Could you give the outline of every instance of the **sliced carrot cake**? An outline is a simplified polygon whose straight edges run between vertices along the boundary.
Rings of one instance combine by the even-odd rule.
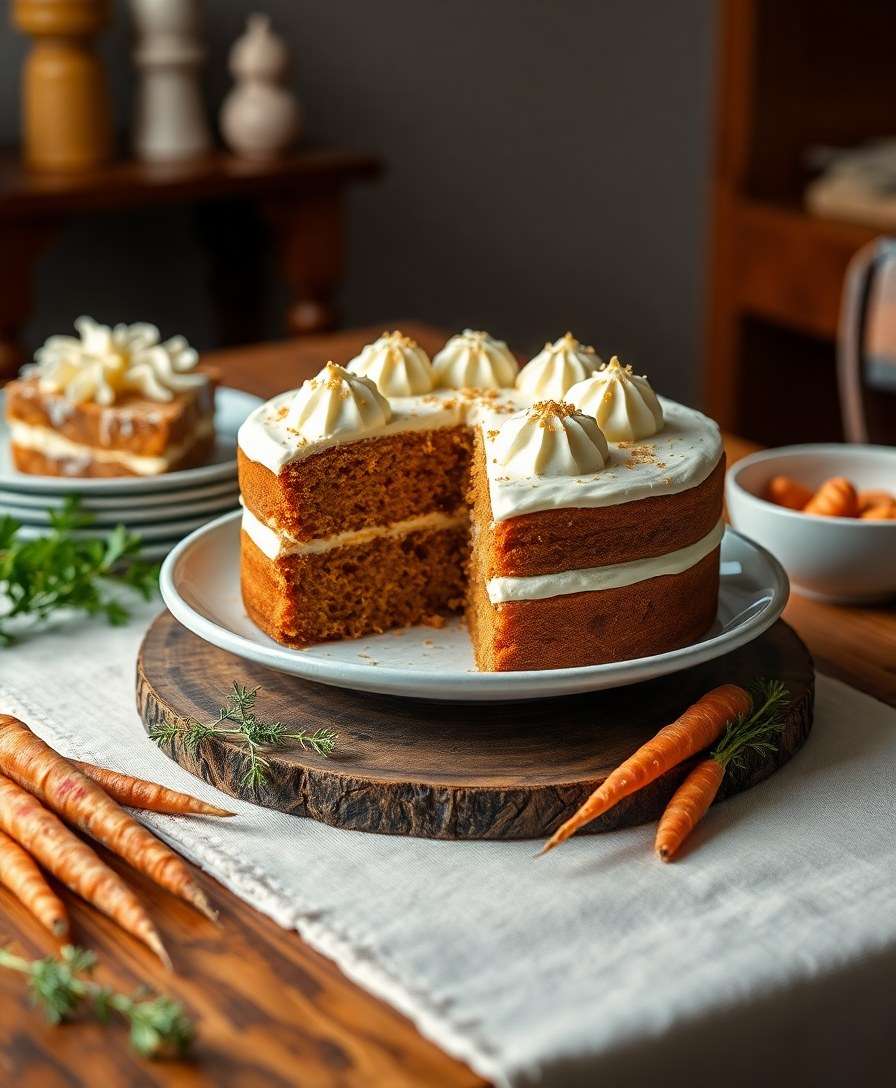
[[[724,465],[719,428],[701,413],[655,396],[648,382],[613,358],[608,365],[569,334],[545,348],[521,371],[505,343],[468,329],[448,342],[431,362],[418,345],[398,332],[385,334],[344,367],[330,362],[314,379],[256,409],[239,434],[240,481],[243,500],[242,591],[248,612],[258,626],[279,642],[299,647],[429,621],[465,609],[479,669],[492,671],[567,667],[645,656],[687,644],[708,630],[716,615]]]
[[[13,462],[20,472],[43,475],[89,477],[155,475],[201,463],[213,446],[214,376],[198,367],[198,355],[181,336],[161,342],[158,328],[145,323],[107,327],[83,316],[75,322],[79,337],[53,336],[36,353],[35,362],[23,368],[22,376],[5,387],[6,415],[10,427]]]

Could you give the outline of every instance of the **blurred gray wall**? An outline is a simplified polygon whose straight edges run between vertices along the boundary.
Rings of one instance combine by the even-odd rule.
[[[351,200],[349,278],[341,301],[346,322],[386,324],[405,315],[456,327],[486,327],[526,352],[569,328],[605,353],[618,351],[674,396],[694,397],[701,331],[715,6],[708,0],[384,0],[259,0],[295,50],[295,84],[306,109],[308,139],[377,151],[389,162],[383,181],[354,190]],[[26,335],[31,348],[84,311],[105,321],[152,319],[166,332],[183,331],[200,347],[212,346],[202,250],[192,238],[189,214],[169,209],[80,220],[40,263],[34,316]],[[207,98],[215,113],[228,84],[226,52],[255,4],[239,0],[207,0]],[[7,24],[0,32],[0,143],[18,141],[18,79],[25,43]],[[128,124],[131,79],[126,6],[121,0],[103,43],[121,130]],[[279,286],[271,284],[270,336],[284,334],[278,318]]]

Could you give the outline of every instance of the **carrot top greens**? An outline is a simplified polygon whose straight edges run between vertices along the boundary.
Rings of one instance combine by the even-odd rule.
[[[67,944],[58,955],[30,961],[0,948],[0,966],[27,976],[32,1002],[42,1009],[50,1023],[59,1024],[88,1005],[96,1018],[105,1021],[115,1012],[129,1023],[131,1046],[142,1056],[151,1058],[181,1055],[188,1049],[194,1037],[193,1024],[180,1003],[164,996],[155,996],[139,991],[132,995],[123,994],[94,981],[91,976],[96,963],[93,953]]]
[[[312,732],[305,730],[293,732],[283,723],[262,718],[257,714],[255,706],[258,688],[251,689],[234,682],[223,706],[212,721],[201,722],[193,718],[170,719],[151,728],[149,736],[160,745],[169,744],[177,738],[183,742],[190,753],[195,756],[203,740],[213,736],[239,738],[245,742],[248,764],[243,780],[244,787],[256,791],[266,784],[270,762],[263,754],[263,749],[283,747],[287,741],[293,741],[323,757],[328,757],[334,749],[338,734],[331,729],[321,728]]]
[[[39,624],[64,609],[103,617],[112,625],[122,624],[128,617],[128,610],[121,598],[121,590],[133,591],[148,601],[156,591],[158,583],[158,567],[135,559],[141,547],[140,537],[130,534],[121,524],[102,536],[86,538],[74,533],[92,525],[93,516],[81,510],[78,497],[71,497],[61,509],[49,511],[50,524],[48,535],[28,540],[20,535],[21,523],[8,515],[0,516],[0,647],[15,641],[10,621],[20,619]]]

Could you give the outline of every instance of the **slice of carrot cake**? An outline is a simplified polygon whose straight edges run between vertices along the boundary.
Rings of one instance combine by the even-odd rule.
[[[79,337],[53,336],[37,351],[34,363],[23,368],[22,376],[6,386],[5,397],[14,465],[21,472],[43,475],[91,477],[155,475],[201,463],[213,446],[214,375],[198,367],[198,355],[181,336],[161,342],[157,327],[147,324],[103,326],[84,316],[75,322]]]

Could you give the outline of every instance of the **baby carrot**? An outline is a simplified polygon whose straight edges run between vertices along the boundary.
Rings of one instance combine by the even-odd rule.
[[[137,897],[124,883],[91,849],[69,830],[31,794],[4,775],[0,775],[0,829],[17,842],[63,883],[112,919],[123,929],[148,945],[169,968],[170,960],[158,934]]]
[[[669,861],[696,825],[703,817],[717,794],[724,777],[725,769],[721,762],[711,757],[702,761],[691,771],[671,798],[659,822],[655,843],[656,854],[664,861]]]
[[[57,937],[61,938],[68,935],[69,923],[64,905],[50,888],[33,858],[12,838],[0,830],[0,882],[11,891],[42,925]]]
[[[860,516],[864,514],[866,510],[882,506],[886,507],[896,503],[896,495],[884,490],[869,490],[859,492],[857,497],[858,505],[858,512]]]
[[[182,793],[152,782],[80,761],[71,761],[73,765],[102,788],[107,795],[120,804],[134,808],[163,814],[182,815],[190,814],[223,817],[234,816],[231,812],[206,803],[188,794]]]
[[[790,696],[787,690],[780,682],[768,681],[760,685],[755,701],[756,709],[749,715],[740,715],[727,726],[724,734],[707,759],[700,762],[688,775],[673,795],[659,823],[655,843],[656,852],[662,861],[670,861],[715,799],[728,767],[739,764],[748,750],[770,753],[776,751],[778,737],[783,727],[781,708]]]
[[[548,841],[541,853],[547,852],[566,840],[578,830],[614,806],[621,800],[659,777],[665,772],[716,741],[730,721],[740,715],[749,713],[753,702],[749,693],[737,685],[726,684],[712,690],[687,709],[677,720],[661,729],[654,737],[611,773],[572,817],[561,826]]]
[[[813,496],[812,490],[801,483],[787,476],[780,475],[772,478],[768,484],[766,496],[770,502],[795,510],[802,510]]]
[[[834,477],[824,482],[804,507],[803,512],[817,515],[841,517],[856,517],[858,513],[858,497],[855,489],[850,481],[842,477]]]
[[[196,884],[184,861],[129,815],[97,785],[38,737],[23,723],[12,716],[0,714],[0,771],[32,793],[69,822],[100,842],[162,887],[184,899],[214,921],[216,916],[200,887]]]

